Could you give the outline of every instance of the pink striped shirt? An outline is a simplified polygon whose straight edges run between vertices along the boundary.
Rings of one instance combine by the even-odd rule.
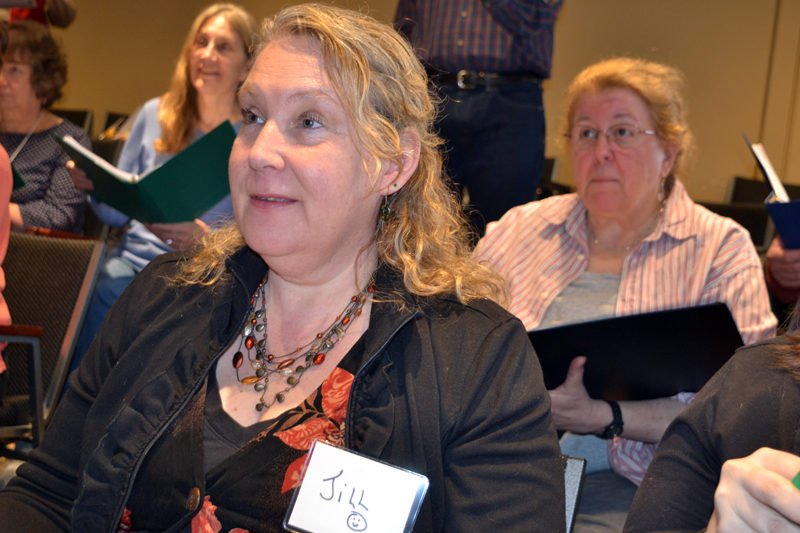
[[[771,311],[761,263],[747,231],[731,219],[719,216],[692,202],[682,185],[677,182],[666,204],[663,218],[654,232],[628,254],[623,265],[615,312],[618,316],[719,302],[726,302],[746,344],[774,335],[777,321]],[[477,245],[474,256],[500,273],[507,281],[510,299],[509,310],[522,320],[528,331],[538,327],[550,305],[561,292],[587,269],[589,249],[586,222],[586,210],[575,193],[553,197],[513,208],[498,221],[488,224],[486,235]],[[616,472],[638,484],[652,457],[656,445],[619,438],[609,444],[609,461]],[[689,401],[684,394],[680,400]]]

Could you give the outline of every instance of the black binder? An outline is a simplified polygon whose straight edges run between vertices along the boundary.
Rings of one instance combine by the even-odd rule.
[[[584,383],[591,397],[609,400],[641,400],[672,396],[680,392],[697,392],[743,343],[736,325],[726,304],[716,303],[708,305],[603,319],[535,330],[527,332],[541,363],[546,387],[552,390],[564,382],[572,358],[583,355],[587,357],[584,374]]]

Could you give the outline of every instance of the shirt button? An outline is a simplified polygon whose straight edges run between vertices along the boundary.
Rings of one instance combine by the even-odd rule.
[[[457,46],[463,46],[463,40],[459,39],[456,42]]]
[[[580,261],[584,260],[584,253],[583,255],[582,253],[577,255],[577,259]]]
[[[468,16],[468,12],[466,10],[462,10],[460,14],[460,15],[462,18],[466,18]]]
[[[540,294],[540,298],[545,299],[549,296],[549,292],[545,291],[544,291]]]
[[[195,511],[198,507],[200,502],[201,494],[199,487],[193,487],[190,491],[186,503],[186,507],[188,511]]]

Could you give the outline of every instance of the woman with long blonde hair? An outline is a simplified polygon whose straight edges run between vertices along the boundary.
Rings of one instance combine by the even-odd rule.
[[[71,377],[71,388],[41,447],[0,496],[0,513],[17,527],[42,521],[77,530],[113,530],[121,519],[130,530],[183,531],[188,525],[206,531],[279,531],[313,441],[320,441],[427,476],[430,485],[416,518],[415,531],[564,532],[565,526],[563,469],[538,361],[520,323],[490,299],[500,294],[500,279],[471,260],[458,205],[442,177],[438,138],[432,132],[434,112],[425,73],[407,42],[392,29],[358,13],[319,4],[287,7],[265,25],[263,43],[239,95],[243,123],[230,158],[230,177],[236,225],[208,235],[201,251],[163,256],[146,268],[115,305],[80,369]],[[373,491],[358,509],[377,531]],[[51,488],[44,460],[66,481]]]
[[[228,121],[238,128],[241,116],[236,99],[236,93],[249,68],[252,43],[256,28],[255,20],[241,7],[227,3],[218,3],[205,8],[193,21],[175,68],[169,90],[163,96],[149,100],[137,114],[129,136],[122,151],[118,165],[124,171],[139,174],[160,165],[224,121]],[[119,244],[110,251],[103,266],[76,349],[74,368],[88,348],[108,310],[137,273],[155,257],[169,251],[190,249],[215,223],[232,218],[232,206],[229,195],[196,220],[167,224],[147,224],[131,219],[107,205],[92,201],[92,207],[102,221],[112,226],[130,225]],[[91,191],[94,186],[81,170],[73,168],[71,172],[74,184],[82,190]]]

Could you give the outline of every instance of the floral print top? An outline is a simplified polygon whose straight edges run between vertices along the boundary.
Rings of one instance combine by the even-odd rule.
[[[194,533],[238,533],[283,532],[282,522],[301,474],[310,446],[316,438],[341,447],[344,443],[344,423],[349,395],[355,374],[362,361],[354,361],[363,351],[360,339],[339,365],[303,403],[275,419],[262,422],[248,428],[240,426],[222,410],[214,375],[216,371],[212,366],[206,397],[204,433],[204,450],[216,458],[210,463],[206,462],[206,493],[202,507],[184,531]],[[126,509],[120,524],[120,531],[134,531],[138,530],[136,513]],[[219,451],[226,446],[230,454],[225,457],[226,453]],[[221,447],[220,440],[228,441]]]

